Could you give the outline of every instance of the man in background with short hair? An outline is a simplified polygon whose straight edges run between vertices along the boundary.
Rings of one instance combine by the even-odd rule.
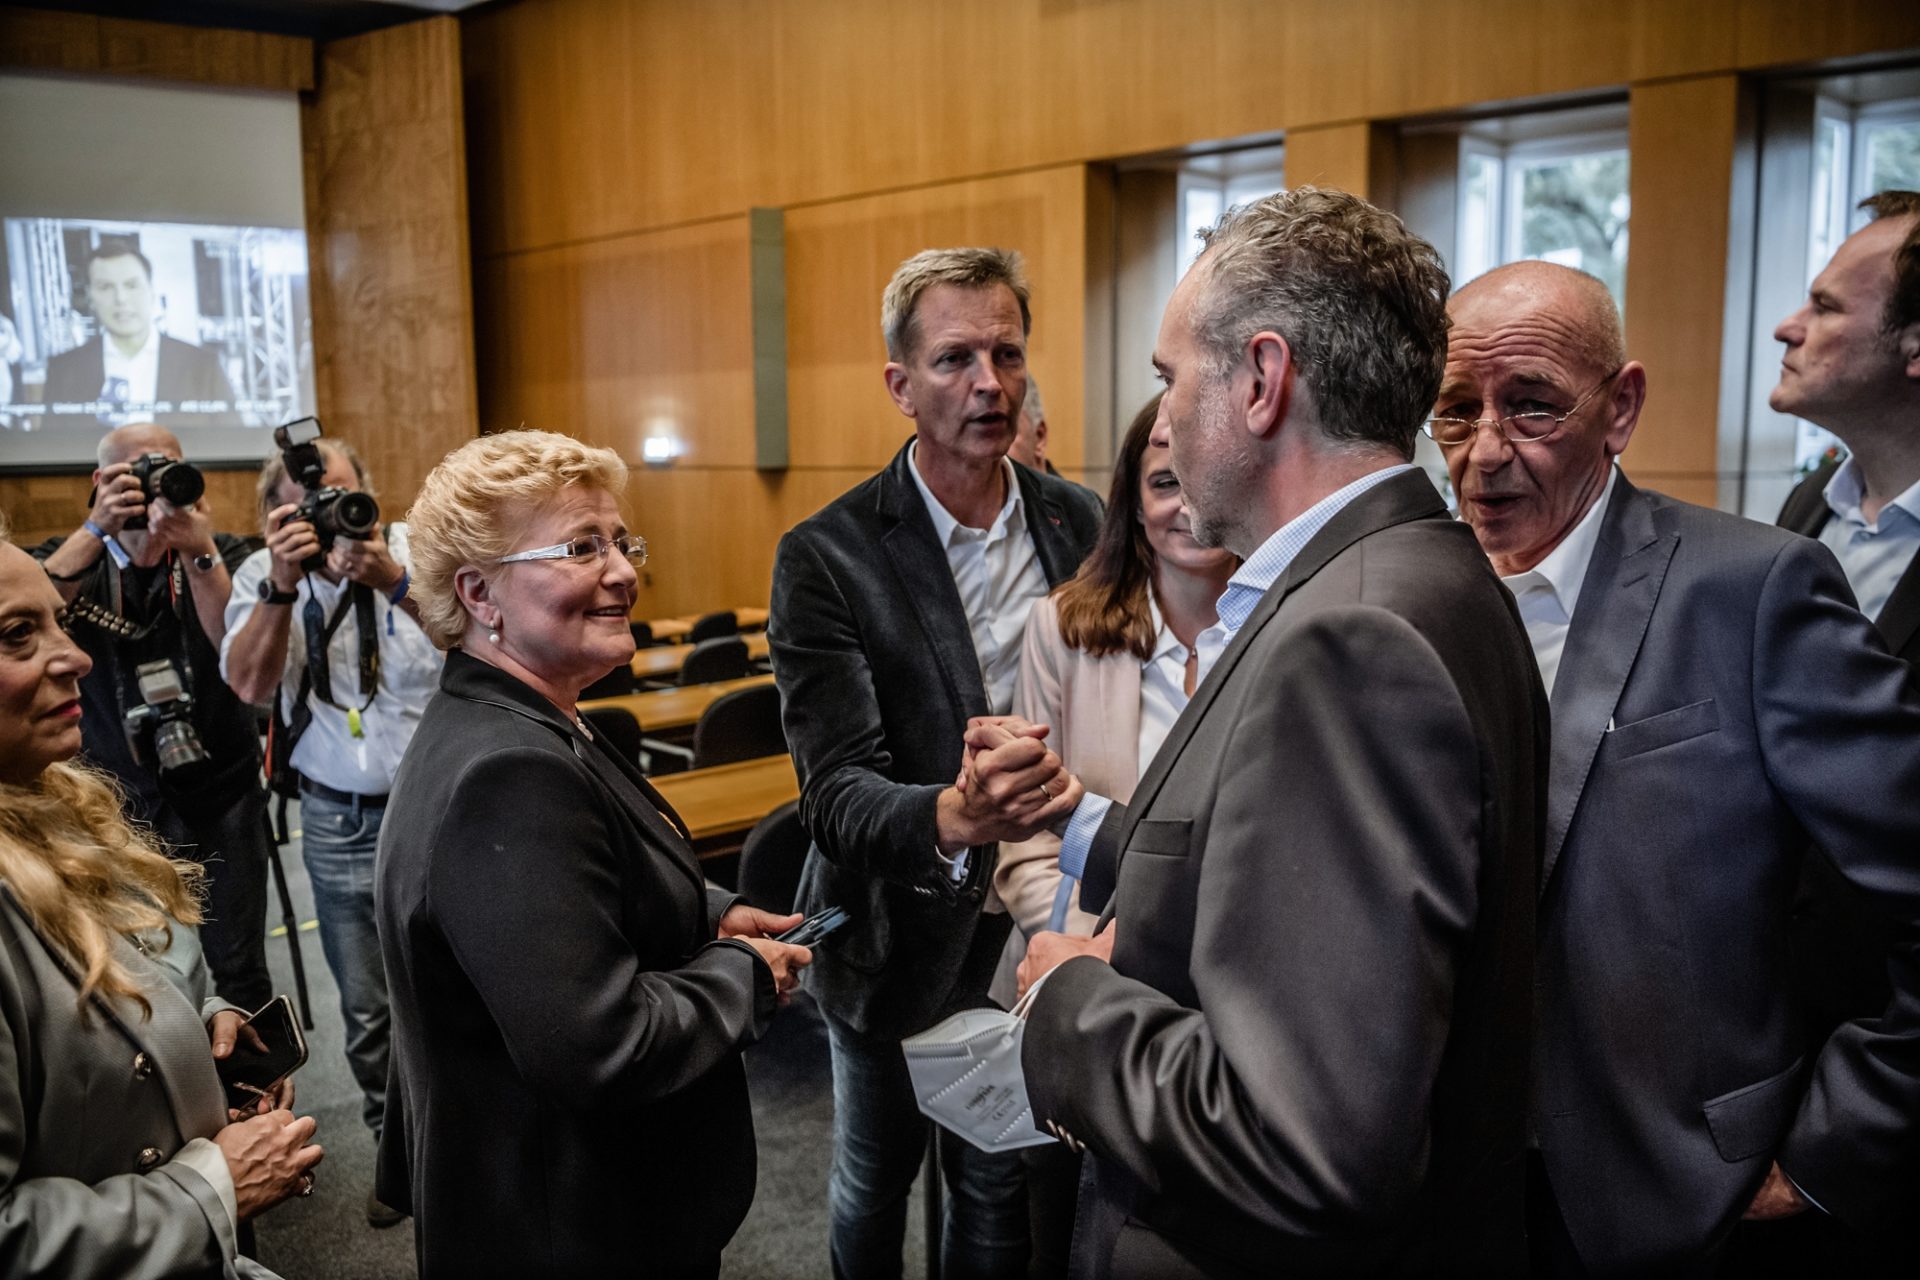
[[[886,391],[915,432],[887,467],[787,533],[776,555],[769,634],[786,732],[799,776],[801,816],[814,842],[803,871],[800,910],[848,909],[853,922],[817,954],[808,984],[827,1017],[834,1079],[835,1133],[829,1188],[832,1264],[836,1277],[899,1276],[909,1190],[927,1145],[928,1124],[918,1110],[899,1042],[962,1009],[982,1007],[1012,920],[990,895],[999,841],[1027,838],[1075,800],[1058,759],[1034,738],[1009,744],[993,758],[1007,773],[999,786],[957,788],[967,719],[1009,710],[1027,614],[1033,602],[1073,574],[1096,536],[1100,511],[1069,484],[1007,461],[1027,383],[1028,287],[1017,253],[972,248],[923,251],[899,266],[882,299]],[[947,1277],[1025,1277],[1030,1246],[1019,1153],[985,1154],[945,1131],[937,1136],[950,1196],[942,1274]]]
[[[206,868],[207,908],[200,938],[217,994],[250,1013],[273,996],[264,948],[269,849],[259,739],[252,713],[223,682],[218,662],[232,574],[248,554],[244,540],[215,530],[206,499],[177,507],[134,472],[135,464],[158,457],[160,468],[184,458],[179,440],[163,427],[143,422],[108,431],[98,445],[91,511],[77,530],[33,549],[68,605],[68,628],[94,664],[81,684],[83,757],[115,776],[125,793],[128,818],[149,824],[169,850]]]

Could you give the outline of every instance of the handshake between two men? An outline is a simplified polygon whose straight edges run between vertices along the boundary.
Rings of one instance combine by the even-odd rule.
[[[975,717],[968,721],[962,765],[953,788],[941,794],[936,814],[942,853],[950,856],[973,845],[1027,839],[1045,829],[1062,834],[1085,793],[1083,786],[1045,742],[1050,727],[1010,715]],[[1109,919],[1095,937],[1078,937],[1046,930],[1031,936],[1017,975],[1020,996],[1058,964],[1084,954],[1110,963],[1115,935],[1114,922]]]

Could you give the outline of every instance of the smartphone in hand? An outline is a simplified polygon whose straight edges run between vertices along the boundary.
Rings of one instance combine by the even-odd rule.
[[[250,1112],[277,1084],[307,1062],[308,1051],[289,997],[283,994],[275,997],[241,1024],[230,1056],[216,1060],[216,1069],[227,1092],[228,1108]]]

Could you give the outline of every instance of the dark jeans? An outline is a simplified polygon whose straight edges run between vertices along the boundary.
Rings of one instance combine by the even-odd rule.
[[[263,1006],[274,995],[266,961],[266,914],[269,848],[266,826],[267,793],[256,785],[235,795],[216,796],[161,806],[151,819],[157,835],[180,857],[198,863],[206,870],[204,919],[200,929],[201,943],[217,995],[251,1013]]]
[[[909,1193],[927,1146],[929,1123],[918,1110],[899,1040],[863,1035],[829,1014],[826,1018],[832,1056],[834,1111],[834,1148],[829,1180],[830,1248],[834,1276],[841,1280],[900,1277]],[[942,1280],[1023,1280],[1027,1272],[1029,1241],[1020,1152],[986,1154],[952,1134],[940,1129],[937,1149],[947,1192],[942,1258]]]

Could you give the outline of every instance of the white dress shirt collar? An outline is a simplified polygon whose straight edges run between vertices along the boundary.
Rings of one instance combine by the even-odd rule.
[[[1854,459],[1849,457],[1842,461],[1825,486],[1823,493],[1827,505],[1836,517],[1872,529],[1884,522],[1889,511],[1895,509],[1911,520],[1920,522],[1920,480],[1886,503],[1876,520],[1870,524],[1863,515],[1864,483]]]
[[[1618,468],[1610,465],[1608,477],[1601,494],[1578,523],[1545,558],[1531,570],[1501,579],[1517,597],[1522,590],[1542,584],[1552,593],[1568,621],[1573,617],[1607,509],[1619,475]]]

